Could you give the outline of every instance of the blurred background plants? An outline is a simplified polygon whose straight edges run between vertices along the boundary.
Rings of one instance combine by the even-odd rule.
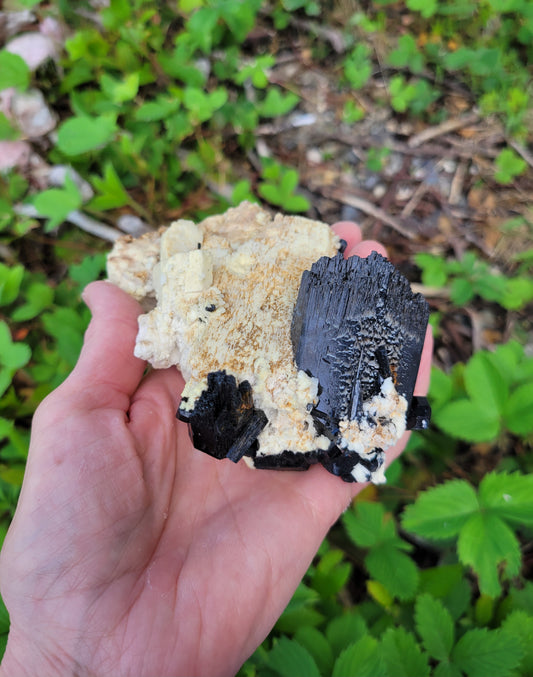
[[[531,337],[533,184],[531,97],[533,5],[529,0],[322,2],[311,0],[205,0],[84,2],[7,0],[0,15],[0,201],[0,530],[3,539],[15,508],[27,453],[31,416],[44,396],[67,376],[76,361],[90,315],[79,297],[85,284],[105,275],[105,256],[111,242],[123,233],[137,234],[180,217],[199,219],[247,199],[328,222],[346,218],[361,222],[366,236],[384,240],[393,261],[430,301],[436,345],[430,397],[435,415],[430,430],[412,435],[406,454],[388,470],[388,486],[366,488],[331,532],[272,634],[241,669],[240,676],[352,675],[523,676],[533,674],[533,475],[533,342]],[[4,642],[10,619],[0,607],[0,632]]]

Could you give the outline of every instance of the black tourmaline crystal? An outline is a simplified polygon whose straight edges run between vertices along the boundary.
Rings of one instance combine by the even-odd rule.
[[[236,462],[244,455],[252,457],[255,467],[269,469],[305,469],[317,462],[346,481],[371,480],[384,462],[384,451],[376,446],[360,454],[343,447],[340,441],[339,421],[360,421],[364,418],[363,404],[380,393],[384,380],[391,377],[398,393],[406,399],[408,406],[406,420],[407,429],[428,427],[430,408],[425,398],[413,396],[429,314],[428,305],[421,295],[413,293],[407,280],[381,255],[373,253],[367,258],[351,257],[345,260],[340,252],[334,258],[322,257],[303,273],[292,320],[291,335],[296,366],[319,381],[319,399],[311,413],[317,434],[330,440],[330,448],[305,453],[289,450],[277,455],[260,455],[257,438],[268,421],[263,411],[254,407],[251,388],[247,381],[237,384],[234,377],[222,371],[208,374],[208,386],[190,411],[183,401],[178,413],[179,418],[188,422],[195,447],[217,458],[229,458]]]
[[[322,422],[329,421],[330,427],[342,419],[355,419],[363,402],[378,393],[383,379],[392,374],[397,391],[411,403],[429,316],[429,309],[424,297],[413,294],[408,281],[384,258],[374,251],[368,258],[352,257],[345,259],[340,255],[332,258],[322,257],[303,275],[292,321],[291,334],[296,365],[318,379],[322,393],[314,415]],[[408,414],[409,419],[423,425],[416,412]],[[423,404],[416,400],[417,409]]]

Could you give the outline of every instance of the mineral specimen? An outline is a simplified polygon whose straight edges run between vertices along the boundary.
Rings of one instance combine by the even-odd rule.
[[[140,301],[148,312],[140,317],[135,354],[158,368],[178,365],[187,381],[177,415],[189,425],[194,446],[210,455],[267,469],[305,469],[317,462],[346,481],[383,481],[385,450],[397,441],[406,428],[427,427],[430,413],[425,399],[412,397],[429,313],[423,297],[413,294],[406,279],[384,258],[374,253],[368,259],[342,258],[342,243],[325,224],[298,217],[271,216],[254,204],[244,203],[222,215],[208,218],[198,224],[182,220],[136,239],[127,236],[117,242],[108,259],[108,278]]]

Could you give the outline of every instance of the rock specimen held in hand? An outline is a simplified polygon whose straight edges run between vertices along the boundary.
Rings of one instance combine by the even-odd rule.
[[[429,315],[426,300],[412,292],[408,282],[386,259],[375,253],[366,259],[341,256],[342,243],[327,225],[304,218],[277,214],[274,218],[255,204],[244,203],[224,214],[207,218],[197,225],[184,219],[136,239],[127,236],[117,241],[108,259],[108,278],[140,301],[147,313],[140,316],[135,354],[158,369],[176,365],[187,379],[177,416],[188,423],[194,447],[220,459],[243,460],[259,469],[306,469],[316,461],[344,480],[382,482],[385,451],[398,440],[406,428],[427,427],[430,411],[425,399],[412,397]]]

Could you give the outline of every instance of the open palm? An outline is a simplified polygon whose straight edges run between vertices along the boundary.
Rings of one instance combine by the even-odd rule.
[[[285,607],[327,531],[361,485],[347,485],[318,466],[303,474],[250,470],[246,465],[216,460],[193,449],[185,425],[174,418],[184,381],[175,369],[144,373],[145,364],[132,356],[140,308],[130,297],[108,283],[93,283],[84,294],[93,315],[80,360],[70,377],[42,403],[35,415],[27,469],[19,505],[3,549],[0,564],[2,591],[12,623],[4,665],[5,674],[147,675],[232,675],[262,640]],[[348,252],[364,255],[378,244],[361,242],[359,229],[344,223],[337,230],[349,243]],[[426,390],[431,350],[427,340],[417,391]],[[391,456],[399,453],[405,442],[398,444]]]

